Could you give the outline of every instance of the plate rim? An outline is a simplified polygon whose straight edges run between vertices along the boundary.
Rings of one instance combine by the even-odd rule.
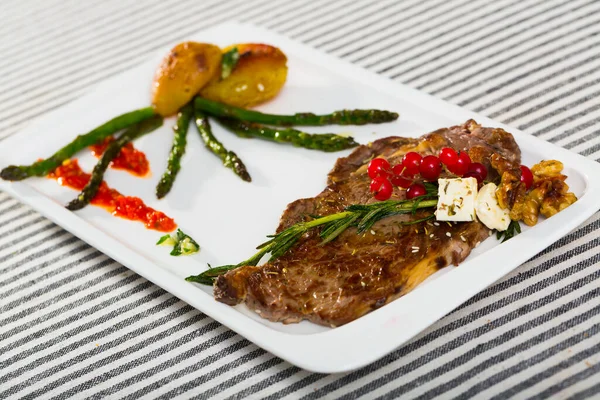
[[[561,229],[546,229],[547,233],[539,240],[538,229],[530,229],[515,239],[487,251],[481,256],[500,258],[503,253],[510,252],[517,255],[503,265],[476,266],[471,262],[464,263],[445,278],[432,281],[427,285],[418,287],[403,297],[403,303],[430,301],[429,294],[439,292],[438,286],[454,284],[461,289],[449,293],[445,290],[441,304],[426,312],[406,313],[396,300],[375,312],[368,314],[349,324],[324,332],[302,335],[296,335],[272,329],[207,296],[198,296],[199,289],[175,276],[141,254],[121,243],[107,233],[78,216],[24,182],[8,182],[0,180],[0,189],[31,207],[55,223],[115,260],[275,355],[306,370],[321,373],[337,373],[350,371],[364,366],[390,353],[485,288],[507,274],[578,226],[598,210],[594,198],[600,198],[600,180],[594,180],[591,176],[600,177],[600,164],[585,157],[463,108],[427,94],[264,28],[247,23],[227,22],[198,32],[189,36],[199,36],[208,32],[234,29],[243,34],[257,34],[271,37],[280,46],[289,48],[292,54],[304,56],[316,65],[386,92],[400,92],[411,96],[411,103],[435,105],[437,113],[453,120],[475,119],[484,125],[503,128],[514,134],[521,146],[536,146],[538,150],[557,152],[585,179],[585,192],[574,205],[541,224]],[[156,53],[152,53],[144,62],[95,85],[92,93],[109,81],[116,80],[150,59]],[[368,340],[370,346],[361,346],[351,353],[346,344],[356,342],[357,337]],[[485,283],[476,288],[465,286],[464,281],[472,280],[474,276]],[[43,115],[36,123],[74,102],[80,102],[85,96]],[[5,139],[2,143],[8,143],[21,134],[22,130]],[[410,320],[411,330],[400,325],[403,320]],[[527,243],[527,252],[518,252]],[[327,351],[316,351],[316,347]]]

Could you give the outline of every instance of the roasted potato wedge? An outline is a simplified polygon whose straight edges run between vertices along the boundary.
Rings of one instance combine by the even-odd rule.
[[[276,96],[285,83],[287,75],[287,58],[281,50],[270,45],[249,43],[250,44],[236,44],[223,49],[223,54],[237,46],[240,57],[231,74],[226,78],[221,80],[219,76],[201,90],[200,95],[205,98],[239,107],[250,107],[264,102]]]
[[[180,108],[186,104],[210,81],[219,74],[222,55],[220,48],[212,44],[192,42],[186,42],[176,45],[164,59],[154,76],[152,92],[152,102],[157,113],[165,117],[175,114]]]

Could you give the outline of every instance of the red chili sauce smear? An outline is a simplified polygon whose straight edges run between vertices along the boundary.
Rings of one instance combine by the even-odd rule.
[[[124,196],[116,190],[111,188],[103,181],[100,186],[98,192],[91,202],[93,204],[104,208],[116,216],[131,220],[140,221],[144,223],[146,228],[164,232],[172,232],[177,226],[173,219],[163,213],[145,205],[143,201],[138,197]],[[60,185],[69,187],[78,190],[82,190],[91,178],[91,175],[84,172],[80,167],[77,160],[67,160],[47,176],[56,180]]]
[[[134,148],[133,144],[130,142],[123,147],[117,157],[112,160],[111,164],[111,168],[125,170],[137,176],[145,176],[149,171],[149,163],[144,153]],[[114,137],[107,137],[101,142],[90,146],[93,155],[97,157],[101,156],[111,142],[115,141]]]

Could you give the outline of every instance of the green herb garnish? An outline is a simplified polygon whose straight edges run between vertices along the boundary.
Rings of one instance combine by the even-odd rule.
[[[239,60],[240,55],[237,47],[235,47],[223,54],[222,58],[221,69],[221,79],[226,79],[231,73],[237,64]]]
[[[432,214],[428,216],[423,218],[410,221],[406,222],[402,222],[398,225],[403,226],[414,225],[422,222],[426,222],[427,221],[435,218],[435,214],[433,212]]]
[[[172,238],[170,234],[166,234],[160,238],[156,244],[156,245],[173,246],[176,244],[176,240]]]
[[[511,221],[508,227],[505,231],[498,231],[496,235],[497,239],[502,241],[500,242],[502,243],[508,240],[521,233],[521,227],[519,222],[517,221]]]
[[[425,186],[426,190],[426,196],[433,196],[437,197],[438,195],[438,189],[439,187],[437,183],[431,182],[424,182],[423,185]]]
[[[168,234],[160,237],[156,245],[173,246],[173,250],[169,254],[173,256],[186,255],[190,255],[195,253],[199,251],[200,247],[196,241],[188,235],[179,229],[177,229],[176,233],[172,235]]]

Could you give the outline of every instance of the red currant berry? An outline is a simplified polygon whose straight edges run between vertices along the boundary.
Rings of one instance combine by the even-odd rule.
[[[450,148],[442,148],[439,157],[442,163],[449,167],[455,165],[458,159],[458,155],[456,151],[454,149]]]
[[[386,177],[390,174],[391,168],[390,170],[390,165],[388,161],[382,158],[375,158],[370,161],[368,167],[367,171],[370,178],[374,179],[380,176]]]
[[[392,184],[402,188],[408,188],[412,183],[412,176],[407,175],[405,168],[402,164],[398,164],[392,168],[393,174],[391,180]]]
[[[485,180],[485,177],[486,179],[488,173],[487,169],[484,164],[478,163],[471,163],[467,171],[467,173],[472,172],[474,172],[481,176],[481,180]]]
[[[422,159],[421,155],[415,152],[409,152],[404,155],[403,159],[402,164],[405,167],[408,174],[413,175],[419,173],[419,167],[421,163]]]
[[[370,189],[373,194],[375,199],[382,201],[387,200],[391,197],[393,191],[393,187],[391,182],[385,177],[377,177],[372,180],[370,185]]]
[[[521,176],[520,180],[525,184],[526,188],[526,189],[530,189],[533,183],[533,175],[531,171],[527,166],[522,165],[520,166],[521,172]]]
[[[466,152],[461,152],[458,154],[458,158],[456,164],[448,168],[452,173],[458,176],[463,176],[468,170],[470,163],[471,165],[471,160],[469,156]]]
[[[434,181],[438,179],[442,170],[442,165],[439,159],[435,156],[430,155],[423,158],[419,167],[419,171],[422,177],[426,180],[430,181]]]
[[[475,171],[467,171],[463,176],[463,178],[467,178],[471,177],[476,179],[478,183],[479,184],[483,183],[484,178],[478,173]]]
[[[409,199],[413,199],[413,198],[426,195],[426,190],[425,186],[419,183],[414,183],[407,189],[406,194],[406,198]]]

